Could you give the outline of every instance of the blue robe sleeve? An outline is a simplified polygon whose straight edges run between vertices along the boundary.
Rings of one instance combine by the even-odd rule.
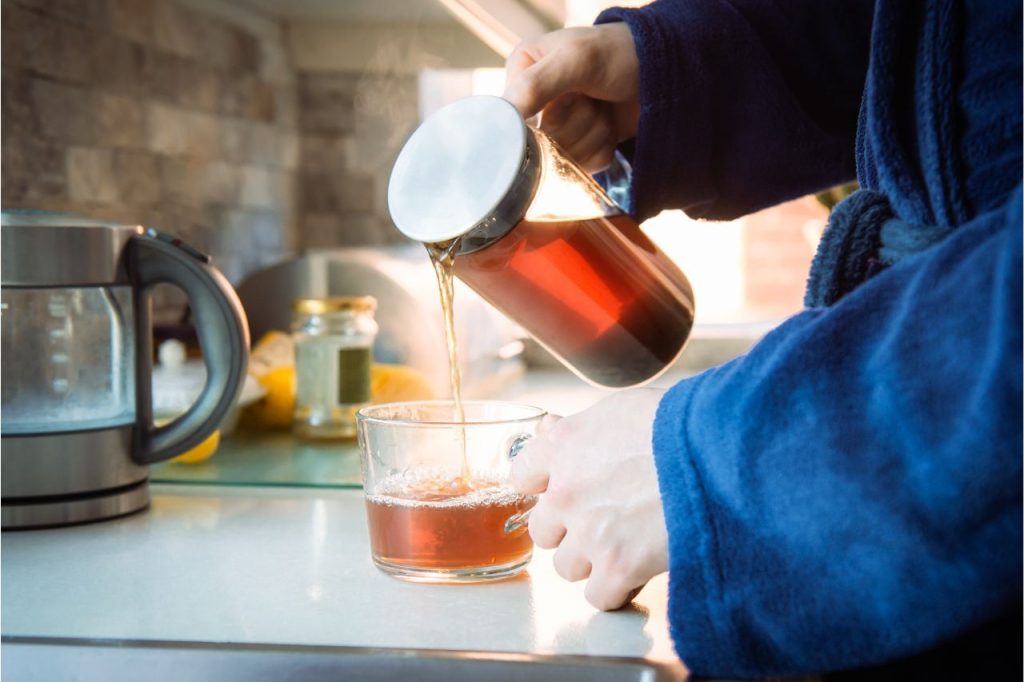
[[[624,21],[631,29],[640,62],[640,116],[637,136],[630,144],[633,175],[632,213],[643,220],[666,208],[681,208],[694,218],[731,218],[854,178],[855,134],[867,68],[873,3],[865,0],[662,0],[640,9],[614,8],[599,15],[597,23]]]
[[[785,675],[862,666],[921,651],[1021,605],[1022,360],[1022,194],[1019,186],[1002,206],[963,225],[942,242],[879,273],[831,307],[806,310],[780,325],[743,357],[675,385],[663,399],[655,422],[654,447],[670,545],[670,620],[678,653],[693,672],[705,675]]]

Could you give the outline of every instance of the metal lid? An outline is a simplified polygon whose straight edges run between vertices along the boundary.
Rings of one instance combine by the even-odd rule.
[[[539,181],[538,151],[534,140],[515,107],[500,97],[474,96],[451,103],[428,117],[406,142],[393,167],[388,190],[388,203],[392,219],[401,232],[412,239],[425,243],[442,242],[475,231],[485,231],[489,241],[513,228],[523,216]]]
[[[125,245],[131,238],[144,234],[142,226],[120,224],[54,212],[4,209],[0,222],[0,274],[4,286],[38,287],[61,286],[95,286],[127,282],[127,276],[123,266],[122,252]]]
[[[292,307],[293,311],[302,314],[321,314],[344,311],[352,311],[371,312],[377,309],[377,299],[371,296],[360,296],[357,297],[299,298],[293,301]]]

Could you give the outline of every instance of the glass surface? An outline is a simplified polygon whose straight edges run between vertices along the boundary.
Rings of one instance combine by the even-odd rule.
[[[135,420],[134,345],[132,289],[126,286],[40,289],[3,288],[0,310],[2,342],[2,430],[4,434],[34,434],[109,428],[132,424]]]
[[[361,488],[361,478],[358,448],[354,441],[347,443],[311,443],[301,441],[287,431],[276,432],[235,433],[221,440],[219,447],[211,458],[203,462],[193,464],[169,462],[152,466],[150,479],[154,482],[165,483],[253,486],[286,486],[324,488]]]
[[[437,582],[458,582],[497,579],[517,574],[527,565],[533,550],[525,519],[537,497],[518,494],[508,483],[511,461],[523,441],[534,435],[545,413],[542,409],[509,403],[473,401],[463,403],[465,420],[457,420],[453,401],[422,401],[373,406],[358,412],[358,431],[372,555],[375,564],[386,573],[402,579]]]

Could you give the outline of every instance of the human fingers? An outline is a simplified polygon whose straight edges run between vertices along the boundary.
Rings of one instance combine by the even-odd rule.
[[[626,606],[638,595],[646,583],[637,586],[626,581],[621,577],[601,571],[599,567],[594,567],[590,577],[584,589],[584,595],[588,602],[600,610],[605,611],[617,610]]]
[[[515,78],[520,73],[540,59],[543,53],[543,48],[539,41],[521,41],[513,50],[506,59],[505,66],[507,79]]]
[[[539,127],[567,151],[597,125],[601,124],[596,103],[588,98],[571,93],[560,97],[550,106],[543,111]]]
[[[553,508],[543,494],[531,511],[529,519],[529,533],[535,544],[539,547],[547,549],[555,548],[560,544],[566,533],[566,529],[561,520],[561,516],[558,510]]]
[[[586,171],[592,173],[600,171],[608,166],[614,154],[615,146],[614,134],[606,120],[602,118],[598,118],[592,127],[578,140],[567,149],[570,156]]]
[[[506,85],[504,96],[507,100],[517,107],[524,118],[528,118],[538,113],[547,105],[561,95],[582,89],[589,81],[590,75],[587,67],[585,51],[560,46],[546,53],[538,60],[514,74],[510,73]]]
[[[560,544],[553,558],[553,563],[556,573],[567,581],[573,582],[585,579],[590,576],[592,568],[591,563],[576,540],[574,534],[567,534]]]
[[[509,481],[513,488],[522,494],[531,495],[541,493],[546,489],[554,450],[546,435],[557,422],[562,418],[557,415],[549,414],[544,416],[538,427],[536,435],[524,442],[519,452],[515,454],[511,466]]]

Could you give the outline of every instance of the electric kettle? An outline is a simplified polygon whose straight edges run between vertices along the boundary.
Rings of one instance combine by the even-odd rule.
[[[4,210],[0,222],[0,273],[2,296],[0,303],[0,394],[0,486],[2,490],[2,527],[6,529],[65,525],[119,516],[144,509],[149,504],[148,465],[178,455],[209,437],[232,406],[241,390],[247,366],[249,341],[243,310],[230,284],[210,263],[210,258],[168,235],[138,226],[116,224],[57,213]],[[187,294],[209,379],[193,407],[167,425],[157,426],[152,422],[152,346],[150,289],[161,282],[177,286]]]

